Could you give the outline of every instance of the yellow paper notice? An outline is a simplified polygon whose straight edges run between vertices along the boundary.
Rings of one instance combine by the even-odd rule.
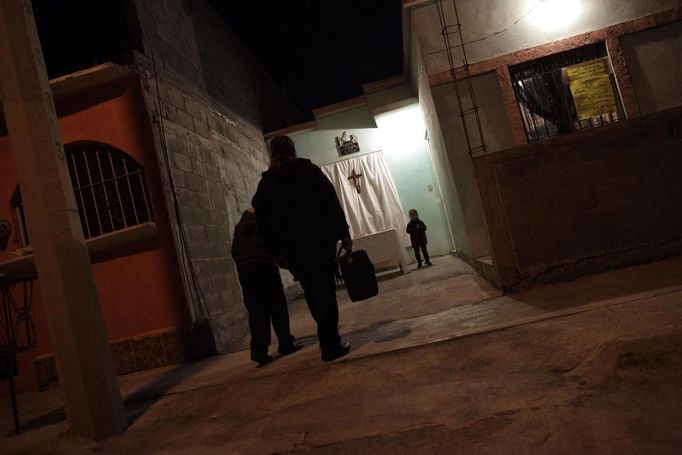
[[[617,108],[615,99],[609,74],[608,65],[605,58],[569,67],[564,69],[564,74],[569,82],[571,91],[578,114],[579,120],[585,120],[605,114],[616,112]]]

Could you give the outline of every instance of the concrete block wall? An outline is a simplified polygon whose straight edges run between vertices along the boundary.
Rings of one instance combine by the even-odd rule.
[[[233,230],[243,210],[249,207],[262,171],[268,168],[267,148],[260,129],[202,94],[189,88],[185,82],[166,71],[144,71],[140,65],[144,95],[154,126],[154,133],[166,187],[168,204],[172,207],[172,200],[162,151],[164,146],[167,151],[190,253],[208,309],[219,350],[225,352],[234,349],[247,332],[246,313],[242,303],[240,286],[230,251]],[[190,301],[197,301],[189,287],[186,292]],[[158,125],[161,118],[163,122],[163,135]],[[176,242],[180,248],[176,222]]]
[[[676,108],[601,128],[581,132],[530,145],[479,157],[474,160],[486,217],[489,227],[494,259],[503,287],[507,289],[569,279],[582,275],[682,254],[682,182],[679,172],[682,167],[682,109]]]
[[[208,0],[135,0],[140,33],[141,51],[149,57],[155,57],[165,69],[179,76],[204,92],[212,99],[240,113],[243,118],[267,131],[271,131],[303,121],[303,117],[289,98],[285,90],[245,48],[234,33],[227,27]]]
[[[300,117],[283,90],[248,52],[215,12],[207,0],[134,0],[140,52],[134,52],[135,67],[140,77],[165,187],[169,211],[173,214],[173,199],[163,151],[167,151],[189,251],[189,256],[184,252],[176,219],[171,216],[181,269],[187,270],[187,261],[191,258],[210,316],[212,331],[219,353],[244,348],[243,341],[248,329],[237,275],[230,253],[233,230],[243,210],[249,207],[262,172],[268,167],[268,155],[262,128],[275,128],[299,121]],[[185,293],[194,321],[202,318],[195,311],[198,299],[190,284],[185,283]]]
[[[136,22],[136,26],[131,28],[138,31],[140,36],[133,40],[142,47],[137,50],[151,57],[155,58],[164,69],[171,71],[198,88],[205,89],[202,65],[192,20],[183,10],[183,0],[135,0],[132,13],[137,16],[130,20]]]

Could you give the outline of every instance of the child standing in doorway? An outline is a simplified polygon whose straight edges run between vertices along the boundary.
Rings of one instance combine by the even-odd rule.
[[[427,240],[426,233],[427,227],[423,221],[419,219],[418,213],[415,209],[411,209],[409,212],[410,221],[407,226],[406,231],[410,236],[411,244],[414,250],[418,265],[418,269],[422,267],[422,252],[424,257],[426,266],[432,266],[427,249]]]

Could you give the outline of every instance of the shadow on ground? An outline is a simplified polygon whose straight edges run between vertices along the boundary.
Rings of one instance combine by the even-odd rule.
[[[650,293],[654,291],[677,287],[682,283],[682,270],[676,265],[675,261],[663,261],[661,265],[671,263],[670,267],[644,265],[621,269],[601,274],[581,277],[573,281],[549,285],[535,289],[508,295],[510,299],[527,304],[541,310],[556,311],[586,305],[597,302],[614,301],[621,299],[636,299],[641,295]]]
[[[409,321],[384,320],[373,323],[371,325],[343,334],[343,339],[351,343],[352,349],[356,350],[365,345],[371,342],[378,343],[385,343],[407,337],[412,333],[412,323]],[[317,344],[317,338],[314,336],[307,336],[297,340],[306,347]]]
[[[127,421],[130,426],[145,413],[150,407],[164,396],[172,389],[208,367],[217,358],[213,358],[193,363],[179,366],[169,369],[143,388],[124,397],[124,403]],[[60,407],[38,417],[33,418],[21,423],[22,432],[30,431],[57,424],[66,420],[65,407]]]
[[[129,425],[131,425],[139,418],[155,403],[175,387],[183,383],[190,378],[208,367],[217,360],[217,356],[194,363],[179,366],[168,371],[143,388],[125,397],[124,402]]]

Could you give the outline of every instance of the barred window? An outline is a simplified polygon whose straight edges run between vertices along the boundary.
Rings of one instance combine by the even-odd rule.
[[[88,142],[65,145],[65,153],[83,230],[84,238],[89,239],[152,221],[153,217],[144,171],[140,164],[124,152],[106,144]],[[9,202],[13,209],[22,246],[27,247],[31,245],[28,225],[26,220],[20,187],[18,185]]]
[[[27,225],[21,193],[19,186],[17,186],[10,200],[10,204],[14,212],[15,221],[18,225],[18,229],[17,229],[20,242],[22,247],[26,247],[30,245],[30,239]]]
[[[71,179],[79,212],[84,235],[86,239],[121,230],[153,220],[144,171],[141,165],[123,151],[108,145],[99,143],[75,143],[64,146]]]
[[[597,127],[615,122],[623,118],[622,108],[606,47],[603,42],[560,53],[512,66],[509,69],[519,109],[523,120],[528,142],[534,142],[583,129]],[[603,79],[587,80],[586,85],[592,83],[597,89],[586,90],[586,97],[575,100],[570,81],[567,76],[572,69],[593,62],[598,63],[602,61],[603,65],[595,65],[595,68],[605,68]],[[586,98],[589,104],[590,97],[596,98],[601,97],[613,100],[613,104],[604,103],[596,109],[580,109]],[[603,83],[594,85],[595,80]]]

